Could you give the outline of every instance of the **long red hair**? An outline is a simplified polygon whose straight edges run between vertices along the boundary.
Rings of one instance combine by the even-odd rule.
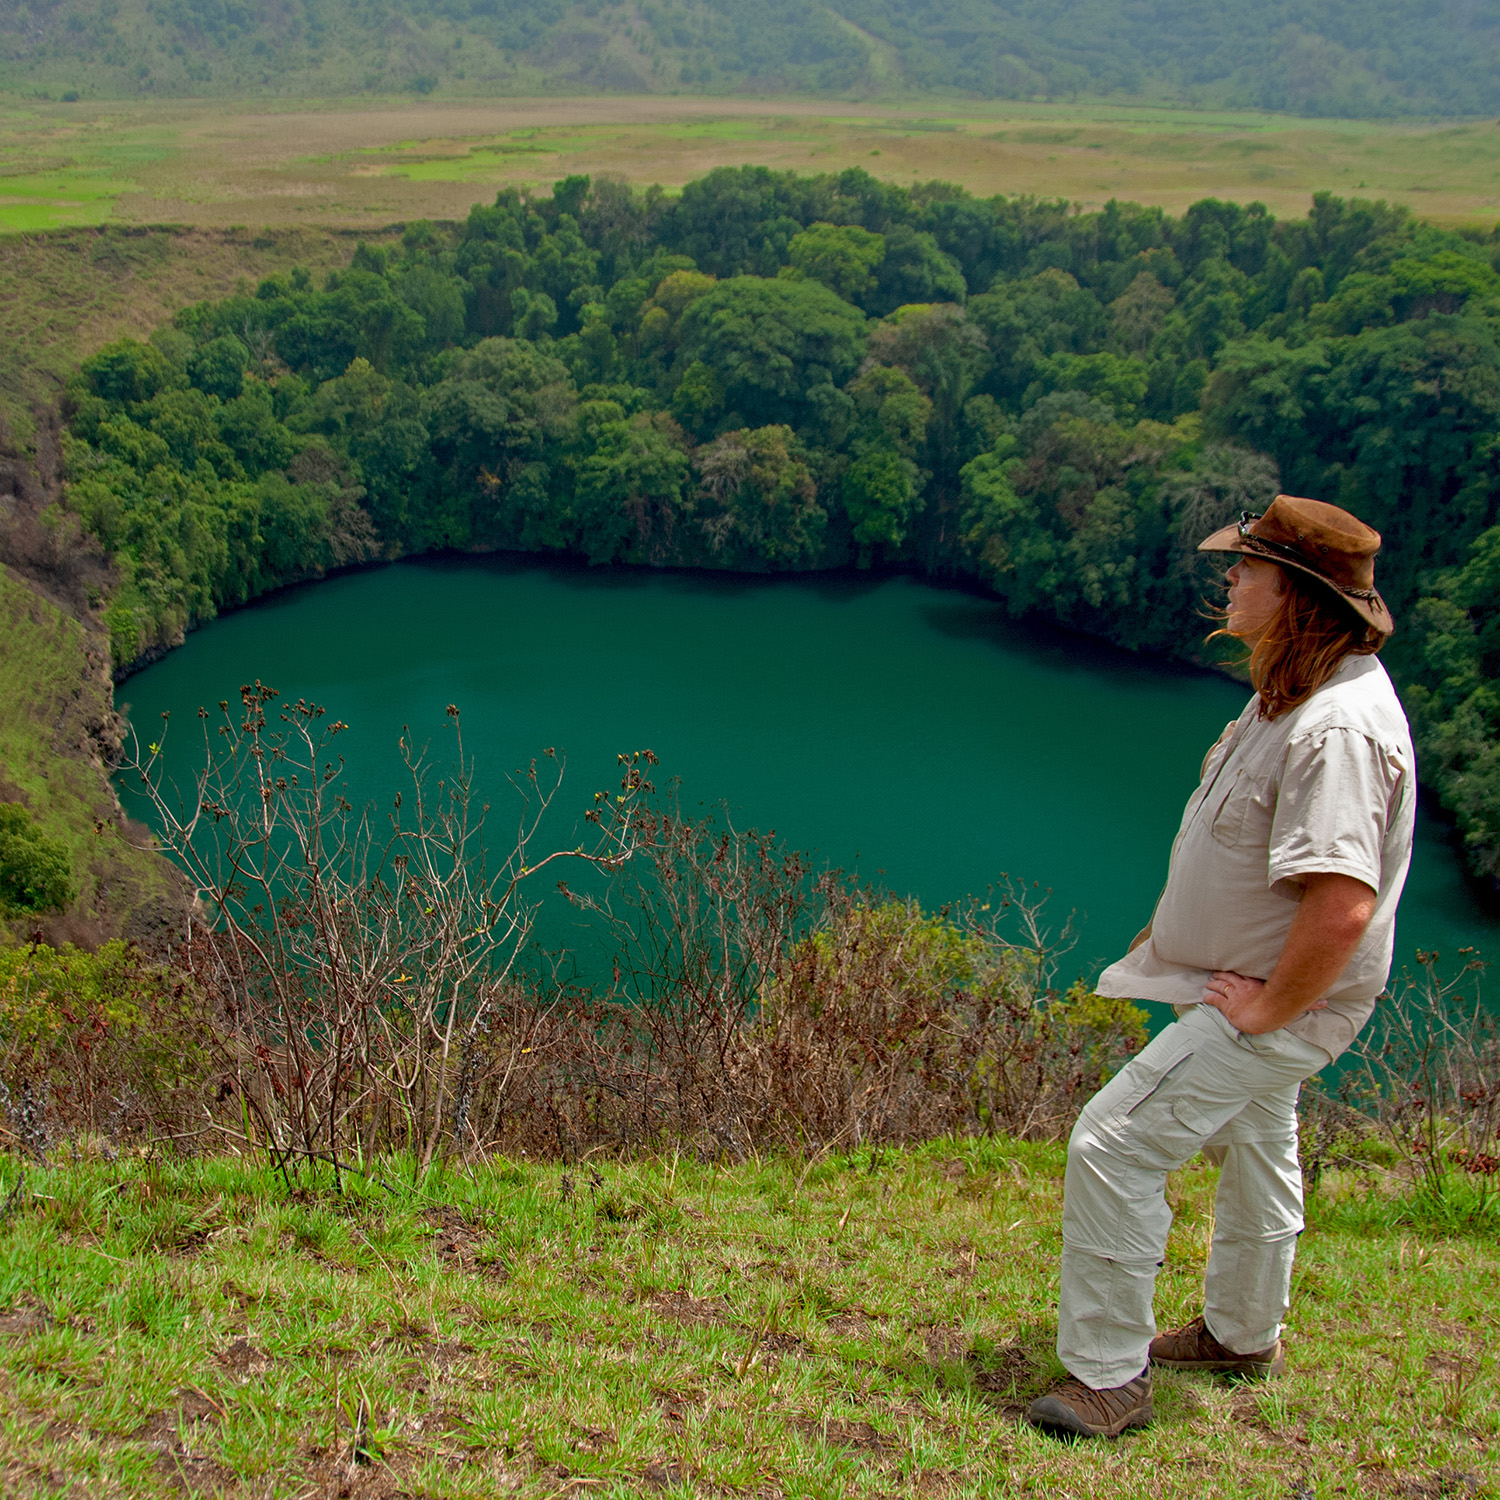
[[[1277,566],[1281,577],[1281,604],[1265,634],[1252,645],[1245,663],[1260,700],[1258,716],[1270,721],[1301,705],[1326,683],[1347,656],[1377,654],[1387,637],[1339,602],[1335,593],[1298,571]],[[1222,626],[1213,636],[1229,633]],[[1227,610],[1219,610],[1220,618],[1227,617]]]

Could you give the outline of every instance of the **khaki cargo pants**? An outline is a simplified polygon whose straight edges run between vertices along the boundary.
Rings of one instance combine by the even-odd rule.
[[[1249,1353],[1269,1347],[1279,1337],[1286,1310],[1296,1239],[1303,1226],[1303,1191],[1297,1151],[1296,1105],[1301,1081],[1330,1063],[1329,1053],[1282,1030],[1254,1037],[1238,1033],[1216,1008],[1199,1004],[1162,1032],[1087,1104],[1071,1135],[1066,1172],[1058,1354],[1067,1371],[1095,1390],[1117,1387],[1143,1372],[1154,1332],[1153,1291],[1173,1217],[1165,1199],[1166,1175],[1201,1152],[1222,1169],[1215,1204],[1215,1227],[1206,1276],[1204,1312],[1211,1333],[1232,1352]]]

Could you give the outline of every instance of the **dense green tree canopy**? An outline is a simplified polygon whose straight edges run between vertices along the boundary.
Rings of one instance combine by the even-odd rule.
[[[737,276],[715,286],[688,306],[681,321],[683,355],[705,372],[714,396],[693,413],[699,426],[712,423],[725,411],[757,421],[795,420],[825,391],[840,385],[853,374],[865,349],[866,319],[858,309],[818,282]]]
[[[1402,625],[1386,654],[1414,711],[1426,776],[1461,821],[1476,868],[1500,875],[1496,606],[1500,502],[1500,233],[1439,231],[1387,206],[1320,196],[1305,219],[1276,221],[1264,208],[1204,200],[1180,217],[1121,203],[1087,215],[1037,200],[978,199],[943,183],[899,189],[857,170],[810,178],[749,168],[711,172],[674,200],[574,177],[548,198],[505,193],[452,230],[414,224],[392,254],[361,248],[320,286],[300,272],[218,302],[187,308],[145,343],[123,339],[85,362],[67,387],[69,502],[112,554],[120,582],[107,611],[121,665],[217,611],[292,579],[383,556],[443,547],[564,551],[595,561],[765,570],[891,564],[982,581],[1016,614],[1036,614],[1141,650],[1203,657],[1205,574],[1195,540],[1283,489],[1341,502],[1385,533],[1380,579]]]

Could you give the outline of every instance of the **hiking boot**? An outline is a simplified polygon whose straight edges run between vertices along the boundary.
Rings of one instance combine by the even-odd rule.
[[[1283,1374],[1287,1365],[1280,1340],[1267,1349],[1249,1354],[1240,1354],[1227,1350],[1208,1329],[1201,1315],[1182,1328],[1157,1335],[1151,1342],[1149,1351],[1150,1363],[1155,1366],[1227,1374],[1249,1379],[1264,1379]]]
[[[1071,1376],[1053,1391],[1033,1401],[1026,1414],[1027,1420],[1038,1427],[1082,1437],[1115,1437],[1128,1428],[1146,1426],[1152,1418],[1151,1375],[1149,1367],[1141,1374],[1117,1388],[1094,1390]]]

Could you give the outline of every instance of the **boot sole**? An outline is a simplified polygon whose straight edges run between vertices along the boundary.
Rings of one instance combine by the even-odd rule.
[[[1281,1376],[1285,1373],[1286,1363],[1284,1354],[1279,1353],[1274,1360],[1264,1363],[1251,1363],[1243,1361],[1215,1361],[1177,1360],[1151,1356],[1150,1363],[1152,1367],[1230,1375],[1249,1380],[1264,1380]]]
[[[1096,1426],[1087,1423],[1063,1403],[1041,1398],[1028,1409],[1027,1420],[1033,1425],[1043,1429],[1079,1437],[1098,1438],[1115,1438],[1127,1430],[1148,1426],[1152,1419],[1153,1411],[1150,1401],[1112,1424]]]

